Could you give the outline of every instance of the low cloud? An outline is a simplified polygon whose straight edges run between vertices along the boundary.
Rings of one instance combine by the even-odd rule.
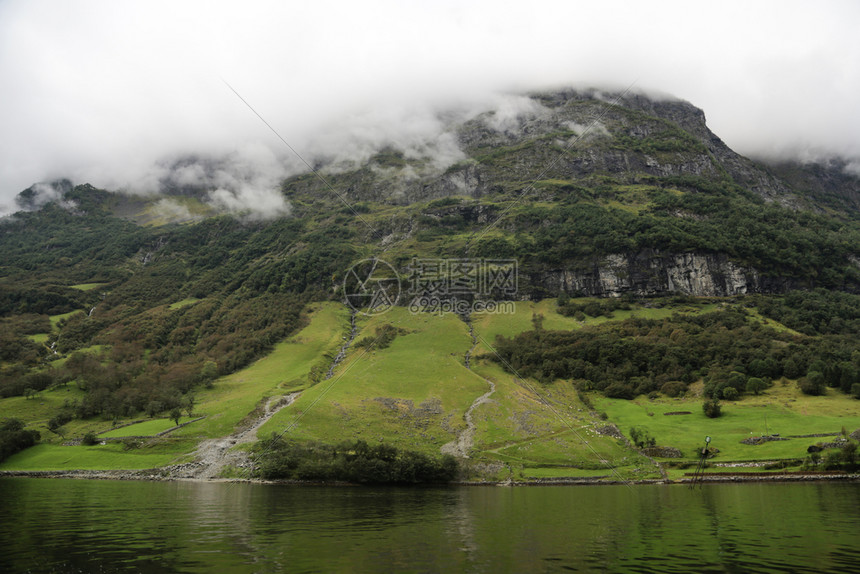
[[[65,210],[72,211],[76,211],[78,206],[75,201],[65,198],[64,194],[71,188],[71,184],[66,179],[52,183],[39,182],[33,185],[18,196],[15,202],[18,209],[25,211],[35,211],[40,209],[49,203],[53,203]]]
[[[842,0],[814,3],[792,0],[690,4],[682,1],[577,3],[545,1],[532,5],[468,2],[403,3],[387,0],[353,3],[321,1],[303,5],[263,0],[240,4],[223,0],[53,2],[49,0],[6,0],[0,3],[0,75],[5,83],[0,118],[0,205],[13,205],[15,195],[35,182],[66,177],[76,182],[137,193],[157,193],[169,179],[179,186],[210,185],[203,196],[214,206],[236,212],[288,214],[290,205],[278,193],[279,179],[308,169],[257,116],[258,112],[310,165],[348,167],[388,147],[411,159],[427,158],[427,170],[442,170],[463,158],[455,138],[445,131],[450,123],[481,111],[496,110],[485,119],[492,130],[511,130],[524,118],[540,116],[540,107],[523,96],[496,96],[570,85],[619,90],[632,85],[654,97],[671,94],[704,109],[711,129],[738,153],[771,158],[802,158],[813,150],[825,157],[860,158],[860,109],[855,102],[860,89],[860,44],[855,40],[860,4]],[[177,163],[192,158],[240,158],[220,175],[206,168],[206,161]],[[702,42],[703,25],[720,41]],[[220,78],[228,80],[242,96],[238,99]],[[262,174],[248,176],[250,165]]]
[[[512,95],[499,97],[492,110],[484,118],[484,124],[498,132],[519,132],[524,122],[548,115],[549,111],[537,101],[526,96],[517,96]]]

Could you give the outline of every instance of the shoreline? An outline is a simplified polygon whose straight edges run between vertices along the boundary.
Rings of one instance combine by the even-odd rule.
[[[213,478],[207,479],[166,475],[162,469],[144,469],[142,470],[59,470],[37,471],[0,471],[0,478],[52,478],[57,479],[130,480],[164,482],[239,483],[271,485],[316,486],[340,487],[383,486],[407,487],[412,485],[366,485],[344,482],[325,482],[290,480],[271,480],[251,478]],[[457,481],[445,484],[433,485],[427,484],[413,485],[418,487],[439,486],[491,486],[495,487],[574,486],[645,485],[689,485],[694,479],[687,477],[672,479],[649,479],[625,481],[621,480],[607,480],[571,477],[558,479],[541,479],[517,481]],[[715,473],[711,475],[706,474],[697,482],[702,483],[820,482],[860,482],[860,473],[840,473],[818,474],[811,473],[787,474],[776,473],[769,475],[754,474],[746,477],[743,473],[731,474]]]

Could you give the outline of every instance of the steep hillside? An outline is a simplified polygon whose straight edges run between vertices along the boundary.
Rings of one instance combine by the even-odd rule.
[[[331,443],[343,438],[386,441],[424,453],[446,452],[529,468],[562,463],[587,471],[580,433],[604,427],[587,393],[621,397],[657,395],[744,395],[749,378],[803,383],[808,391],[847,400],[860,382],[856,337],[860,332],[860,221],[857,210],[858,179],[842,166],[765,166],[735,153],[707,128],[703,112],[686,102],[631,94],[561,91],[512,97],[496,110],[450,116],[443,155],[437,142],[427,142],[424,155],[391,143],[364,162],[322,162],[318,171],[283,180],[280,190],[291,214],[262,220],[258,212],[223,213],[204,180],[165,177],[161,196],[130,196],[65,181],[35,185],[18,196],[22,211],[0,222],[0,410],[4,417],[17,414],[42,432],[45,453],[67,439],[142,418],[204,412],[207,421],[175,433],[175,444],[157,446],[160,465],[191,454],[199,441],[230,435],[261,399],[302,389],[305,393],[263,425],[263,433],[296,425],[294,437]],[[436,288],[428,283],[412,294],[417,266],[444,260],[500,265],[515,271],[514,281],[491,289],[463,288],[456,295],[469,302],[516,302],[516,309],[487,314],[415,313],[410,298]],[[400,281],[401,297],[385,315],[367,319],[342,305],[354,263],[369,258],[381,260]],[[286,364],[284,340],[302,361],[284,369],[293,374],[220,403],[214,397],[261,360]],[[638,457],[627,444],[600,434],[593,446],[605,458]],[[218,171],[218,158],[177,159],[176,170]],[[662,310],[685,304],[714,313],[707,319],[671,316]],[[320,329],[320,301],[339,308],[340,318]],[[303,330],[312,327],[314,345],[305,346]],[[604,341],[602,350],[589,347],[588,339]],[[338,339],[356,343],[338,349]]]

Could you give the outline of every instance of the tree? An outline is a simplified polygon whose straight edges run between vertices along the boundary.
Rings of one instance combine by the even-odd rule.
[[[34,445],[40,438],[39,432],[34,430],[25,430],[23,420],[12,418],[0,419],[0,461],[17,452]]]
[[[718,418],[721,414],[721,407],[717,399],[703,401],[703,410],[705,415],[709,418]]]
[[[639,448],[653,447],[656,443],[655,438],[650,435],[646,429],[634,426],[630,430],[630,437],[634,444]]]
[[[150,418],[154,418],[156,414],[164,410],[164,406],[161,402],[156,400],[152,400],[147,404],[146,409],[146,413]]]
[[[669,397],[676,397],[680,395],[686,391],[687,385],[680,381],[670,381],[663,384],[660,390],[663,394]]]
[[[196,400],[194,394],[188,393],[183,401],[183,406],[185,410],[188,417],[193,417],[193,410]]]
[[[171,410],[170,415],[170,419],[174,421],[177,426],[178,426],[182,415],[180,408],[176,407]]]
[[[790,356],[785,362],[783,366],[783,374],[786,378],[791,379],[796,379],[802,375],[802,367],[794,356]]]
[[[723,388],[721,392],[722,398],[725,400],[729,400],[733,401],[738,399],[740,395],[738,391],[734,387],[728,386]]]
[[[745,388],[747,380],[746,375],[737,371],[733,371],[728,375],[727,383],[730,387],[735,389],[738,393],[742,392]]]
[[[66,430],[63,426],[72,419],[72,415],[65,411],[61,411],[61,412],[49,420],[47,424],[47,427],[49,431],[65,439]]]
[[[813,396],[818,396],[826,393],[825,379],[822,373],[818,371],[809,371],[805,377],[801,378],[798,382],[801,391],[805,394]]]
[[[218,377],[218,368],[215,362],[210,360],[205,362],[200,372],[200,378],[206,387],[211,389],[213,380]]]
[[[747,392],[752,394],[757,395],[761,392],[767,388],[767,384],[760,378],[756,377],[752,377],[747,381],[746,390]]]

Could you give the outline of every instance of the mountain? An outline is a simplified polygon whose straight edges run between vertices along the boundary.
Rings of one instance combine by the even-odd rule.
[[[417,292],[408,292],[417,272],[470,265],[497,283],[483,291],[464,274],[455,296],[465,300],[514,301],[535,311],[535,323],[517,313],[507,322],[487,323],[487,352],[494,333],[510,338],[497,345],[505,366],[548,384],[557,379],[581,382],[578,388],[623,397],[660,392],[668,382],[685,392],[701,380],[712,395],[740,368],[746,375],[729,386],[743,394],[746,378],[791,379],[818,372],[809,389],[819,392],[825,383],[850,394],[857,373],[850,339],[859,333],[860,245],[859,179],[836,160],[826,165],[764,164],[736,154],[708,129],[703,112],[687,102],[638,94],[563,90],[512,96],[492,111],[444,116],[445,130],[433,141],[409,145],[393,142],[360,160],[320,160],[316,171],[283,179],[269,213],[224,200],[217,185],[245,181],[231,173],[230,159],[188,157],[174,161],[158,195],[129,195],[62,180],[32,186],[17,197],[21,211],[0,222],[0,395],[11,401],[50,389],[66,389],[70,398],[33,417],[44,428],[101,429],[100,420],[124,421],[194,407],[194,393],[212,393],[284,342],[316,322],[307,305],[369,294],[367,283],[352,284],[356,262],[371,259],[374,271],[387,264],[389,280],[400,276],[399,323],[331,315],[319,340],[293,378],[273,386],[279,391],[315,387],[369,348],[385,353],[376,341],[424,341],[403,355],[421,365],[421,348],[450,337],[461,356],[480,345],[474,316],[461,313],[465,320],[410,327],[405,310],[416,295],[439,294],[438,286],[425,281]],[[462,427],[472,400],[453,408],[431,391],[406,399],[388,389],[379,406],[409,413],[411,424],[447,416],[434,435]],[[650,343],[629,348],[624,368],[593,350],[573,361],[571,346],[588,345],[574,335],[542,336],[540,313],[562,331],[592,325],[609,350],[625,335]],[[484,357],[466,377],[475,392],[492,379],[513,394],[517,384]],[[730,347],[725,332],[759,350],[711,351],[713,346]],[[709,314],[706,319],[670,319],[662,308]],[[332,344],[331,333],[350,341],[370,337],[364,347]],[[634,326],[615,331],[615,319],[663,321]],[[473,364],[448,365],[450,377]],[[563,400],[578,404],[577,394],[568,387]],[[515,282],[499,283],[502,272],[512,272]]]

